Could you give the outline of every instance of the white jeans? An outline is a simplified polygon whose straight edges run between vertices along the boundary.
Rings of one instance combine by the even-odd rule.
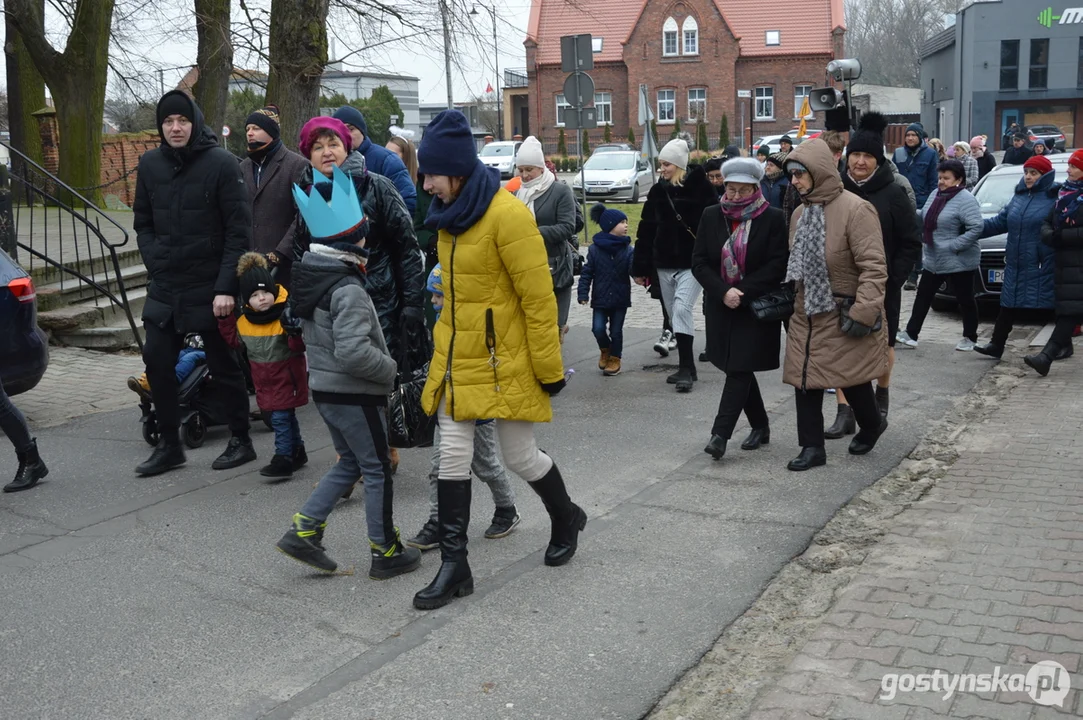
[[[533,423],[523,421],[495,420],[497,437],[507,468],[528,482],[538,481],[547,474],[553,465],[553,461],[538,449],[533,432]],[[476,425],[474,420],[454,421],[447,413],[446,396],[441,400],[438,412],[438,419],[441,435],[439,480],[469,481],[474,452],[474,440]]]
[[[685,269],[676,270],[668,269],[658,269],[658,276],[662,297],[670,317],[673,332],[688,335],[695,335],[695,330],[693,313],[695,304],[702,290],[700,285],[693,275],[691,270]]]

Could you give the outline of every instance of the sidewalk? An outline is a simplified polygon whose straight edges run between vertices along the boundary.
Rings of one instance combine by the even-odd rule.
[[[126,386],[127,377],[142,374],[144,367],[141,356],[129,353],[104,353],[79,348],[51,346],[49,367],[39,384],[33,389],[14,398],[14,402],[26,416],[33,429],[61,424],[71,419],[94,413],[129,408],[133,409],[133,418],[138,419],[138,398]]]
[[[1083,652],[1083,368],[1078,359],[1058,363],[1045,379],[1021,365],[1025,343],[1017,343],[1009,358],[993,368],[947,420],[930,427],[930,436],[900,469],[860,494],[819,533],[808,550],[777,576],[763,596],[668,695],[650,717],[687,720],[746,717],[756,720],[807,718],[863,718],[913,720],[928,718],[1053,718],[1083,715],[1081,656]],[[1044,686],[1024,692],[1022,677],[989,692],[971,691],[970,682],[948,694],[952,674],[1027,674],[1038,661],[1056,661],[1071,675],[1051,678],[1056,669],[1033,671],[1030,677],[1047,674]],[[940,692],[913,690],[920,674],[941,686]]]

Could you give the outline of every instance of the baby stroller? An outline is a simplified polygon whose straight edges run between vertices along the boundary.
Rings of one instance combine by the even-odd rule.
[[[195,360],[195,368],[179,383],[178,394],[180,409],[181,433],[184,443],[190,448],[200,448],[205,441],[208,428],[227,424],[225,409],[221,398],[229,394],[219,392],[204,356]],[[160,432],[153,403],[148,394],[143,394],[140,402],[142,430],[142,436],[149,445],[156,446],[160,438]],[[185,341],[187,348],[202,350],[203,339],[198,334],[189,334]]]

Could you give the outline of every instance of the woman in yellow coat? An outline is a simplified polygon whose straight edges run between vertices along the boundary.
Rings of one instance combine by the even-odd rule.
[[[528,208],[500,186],[499,173],[479,162],[467,117],[457,110],[440,113],[427,127],[418,153],[419,171],[425,178],[425,190],[434,196],[426,221],[428,228],[438,231],[438,252],[443,274],[445,305],[433,333],[435,349],[422,399],[426,411],[437,416],[441,431],[438,518],[442,564],[433,582],[414,596],[415,608],[433,609],[474,591],[466,550],[471,494],[470,470],[476,420],[493,418],[506,466],[525,480],[541,498],[551,518],[552,534],[544,559],[548,566],[564,565],[576,552],[578,535],[587,522],[585,512],[570,500],[558,468],[534,441],[533,423],[552,420],[550,398],[565,386],[557,323],[557,310],[544,242]]]

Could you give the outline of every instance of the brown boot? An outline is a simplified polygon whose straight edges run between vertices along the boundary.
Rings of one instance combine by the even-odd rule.
[[[613,376],[618,375],[621,371],[621,357],[610,356],[603,372],[604,376]]]
[[[598,366],[599,370],[605,371],[610,357],[610,352],[608,348],[600,350],[600,357],[598,362]]]
[[[127,387],[138,395],[143,399],[150,399],[150,388],[146,373],[142,373],[139,377],[131,376],[127,379]]]

